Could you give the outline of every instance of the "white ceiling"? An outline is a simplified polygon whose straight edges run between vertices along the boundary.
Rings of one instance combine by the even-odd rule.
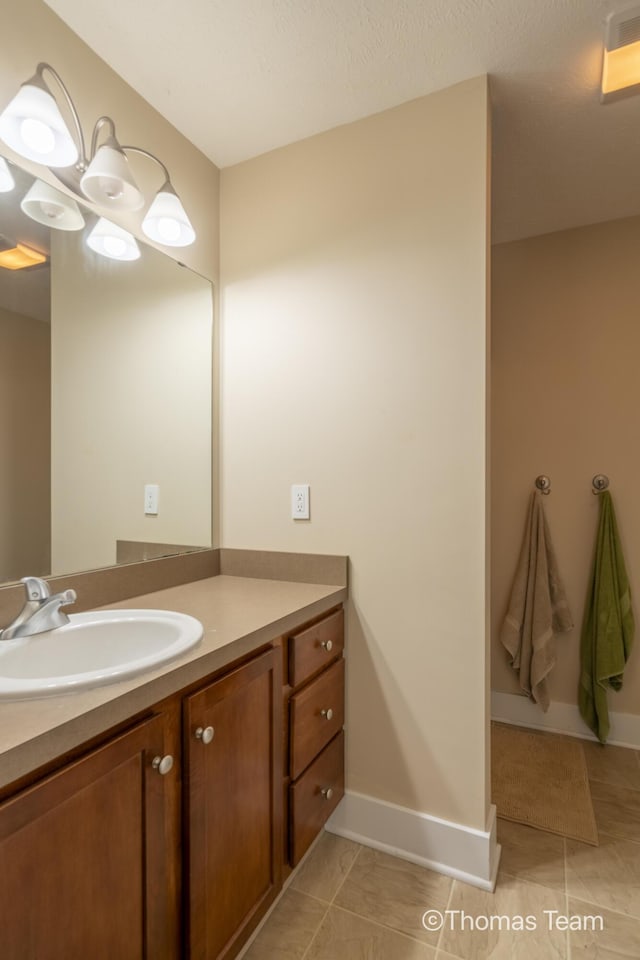
[[[225,166],[481,74],[490,74],[493,105],[493,194],[494,240],[500,241],[640,213],[640,96],[602,107],[598,99],[604,17],[629,5],[628,0],[133,0],[45,0],[119,74],[219,166]]]

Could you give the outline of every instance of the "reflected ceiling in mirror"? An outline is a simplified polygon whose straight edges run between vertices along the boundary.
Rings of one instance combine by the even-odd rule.
[[[0,185],[13,188],[0,191],[0,265],[3,251],[21,246],[44,255],[44,262],[21,269],[0,269],[0,583],[30,575],[57,575],[209,547],[212,541],[211,490],[212,322],[212,284],[141,241],[138,260],[123,261],[101,256],[86,243],[100,218],[74,202],[57,204],[56,193],[11,163]],[[157,513],[146,513],[145,486],[158,485]],[[35,211],[48,213],[59,226],[54,230],[32,218]]]

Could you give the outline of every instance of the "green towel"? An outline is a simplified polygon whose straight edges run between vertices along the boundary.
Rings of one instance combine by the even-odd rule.
[[[618,691],[621,687],[624,668],[632,647],[634,632],[634,620],[629,586],[610,493],[606,491],[600,494],[600,517],[592,579],[587,600],[581,638],[581,668],[578,701],[580,712],[586,723],[602,743],[606,741],[609,731],[609,721],[607,701],[607,685]]]

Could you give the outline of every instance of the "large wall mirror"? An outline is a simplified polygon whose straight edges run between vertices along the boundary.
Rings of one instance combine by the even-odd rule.
[[[212,541],[212,284],[152,247],[139,243],[140,258],[130,261],[113,260],[93,252],[85,242],[98,217],[82,208],[82,229],[51,229],[23,213],[25,198],[38,182],[17,166],[1,161],[0,180],[0,582],[14,581],[25,575],[59,575],[208,547]],[[158,487],[157,512],[150,513],[144,491],[149,484]],[[14,250],[26,247],[27,265],[16,266]],[[42,261],[27,263],[35,251]]]

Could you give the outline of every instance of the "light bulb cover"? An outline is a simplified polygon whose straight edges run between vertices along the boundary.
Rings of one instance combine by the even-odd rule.
[[[84,227],[85,221],[79,208],[75,201],[42,181],[36,180],[21,201],[20,206],[23,212],[33,220],[59,230],[70,231],[80,230]]]
[[[4,158],[0,157],[0,193],[11,192],[15,187],[15,181],[8,165]]]
[[[81,188],[86,197],[95,203],[113,210],[124,211],[140,210],[144,204],[144,197],[133,178],[127,158],[114,137],[110,137],[107,141],[99,147],[80,182]]]
[[[142,229],[147,237],[162,245],[179,247],[193,244],[196,236],[195,231],[180,200],[170,182],[166,181],[152,202],[143,220]]]
[[[18,92],[0,115],[0,138],[19,155],[52,168],[62,168],[71,166],[78,161],[78,148],[65,122],[53,96],[40,76],[37,74],[21,86]]]
[[[96,253],[107,258],[122,261],[132,261],[141,258],[140,250],[134,237],[122,228],[101,216],[87,238],[87,245]]]

